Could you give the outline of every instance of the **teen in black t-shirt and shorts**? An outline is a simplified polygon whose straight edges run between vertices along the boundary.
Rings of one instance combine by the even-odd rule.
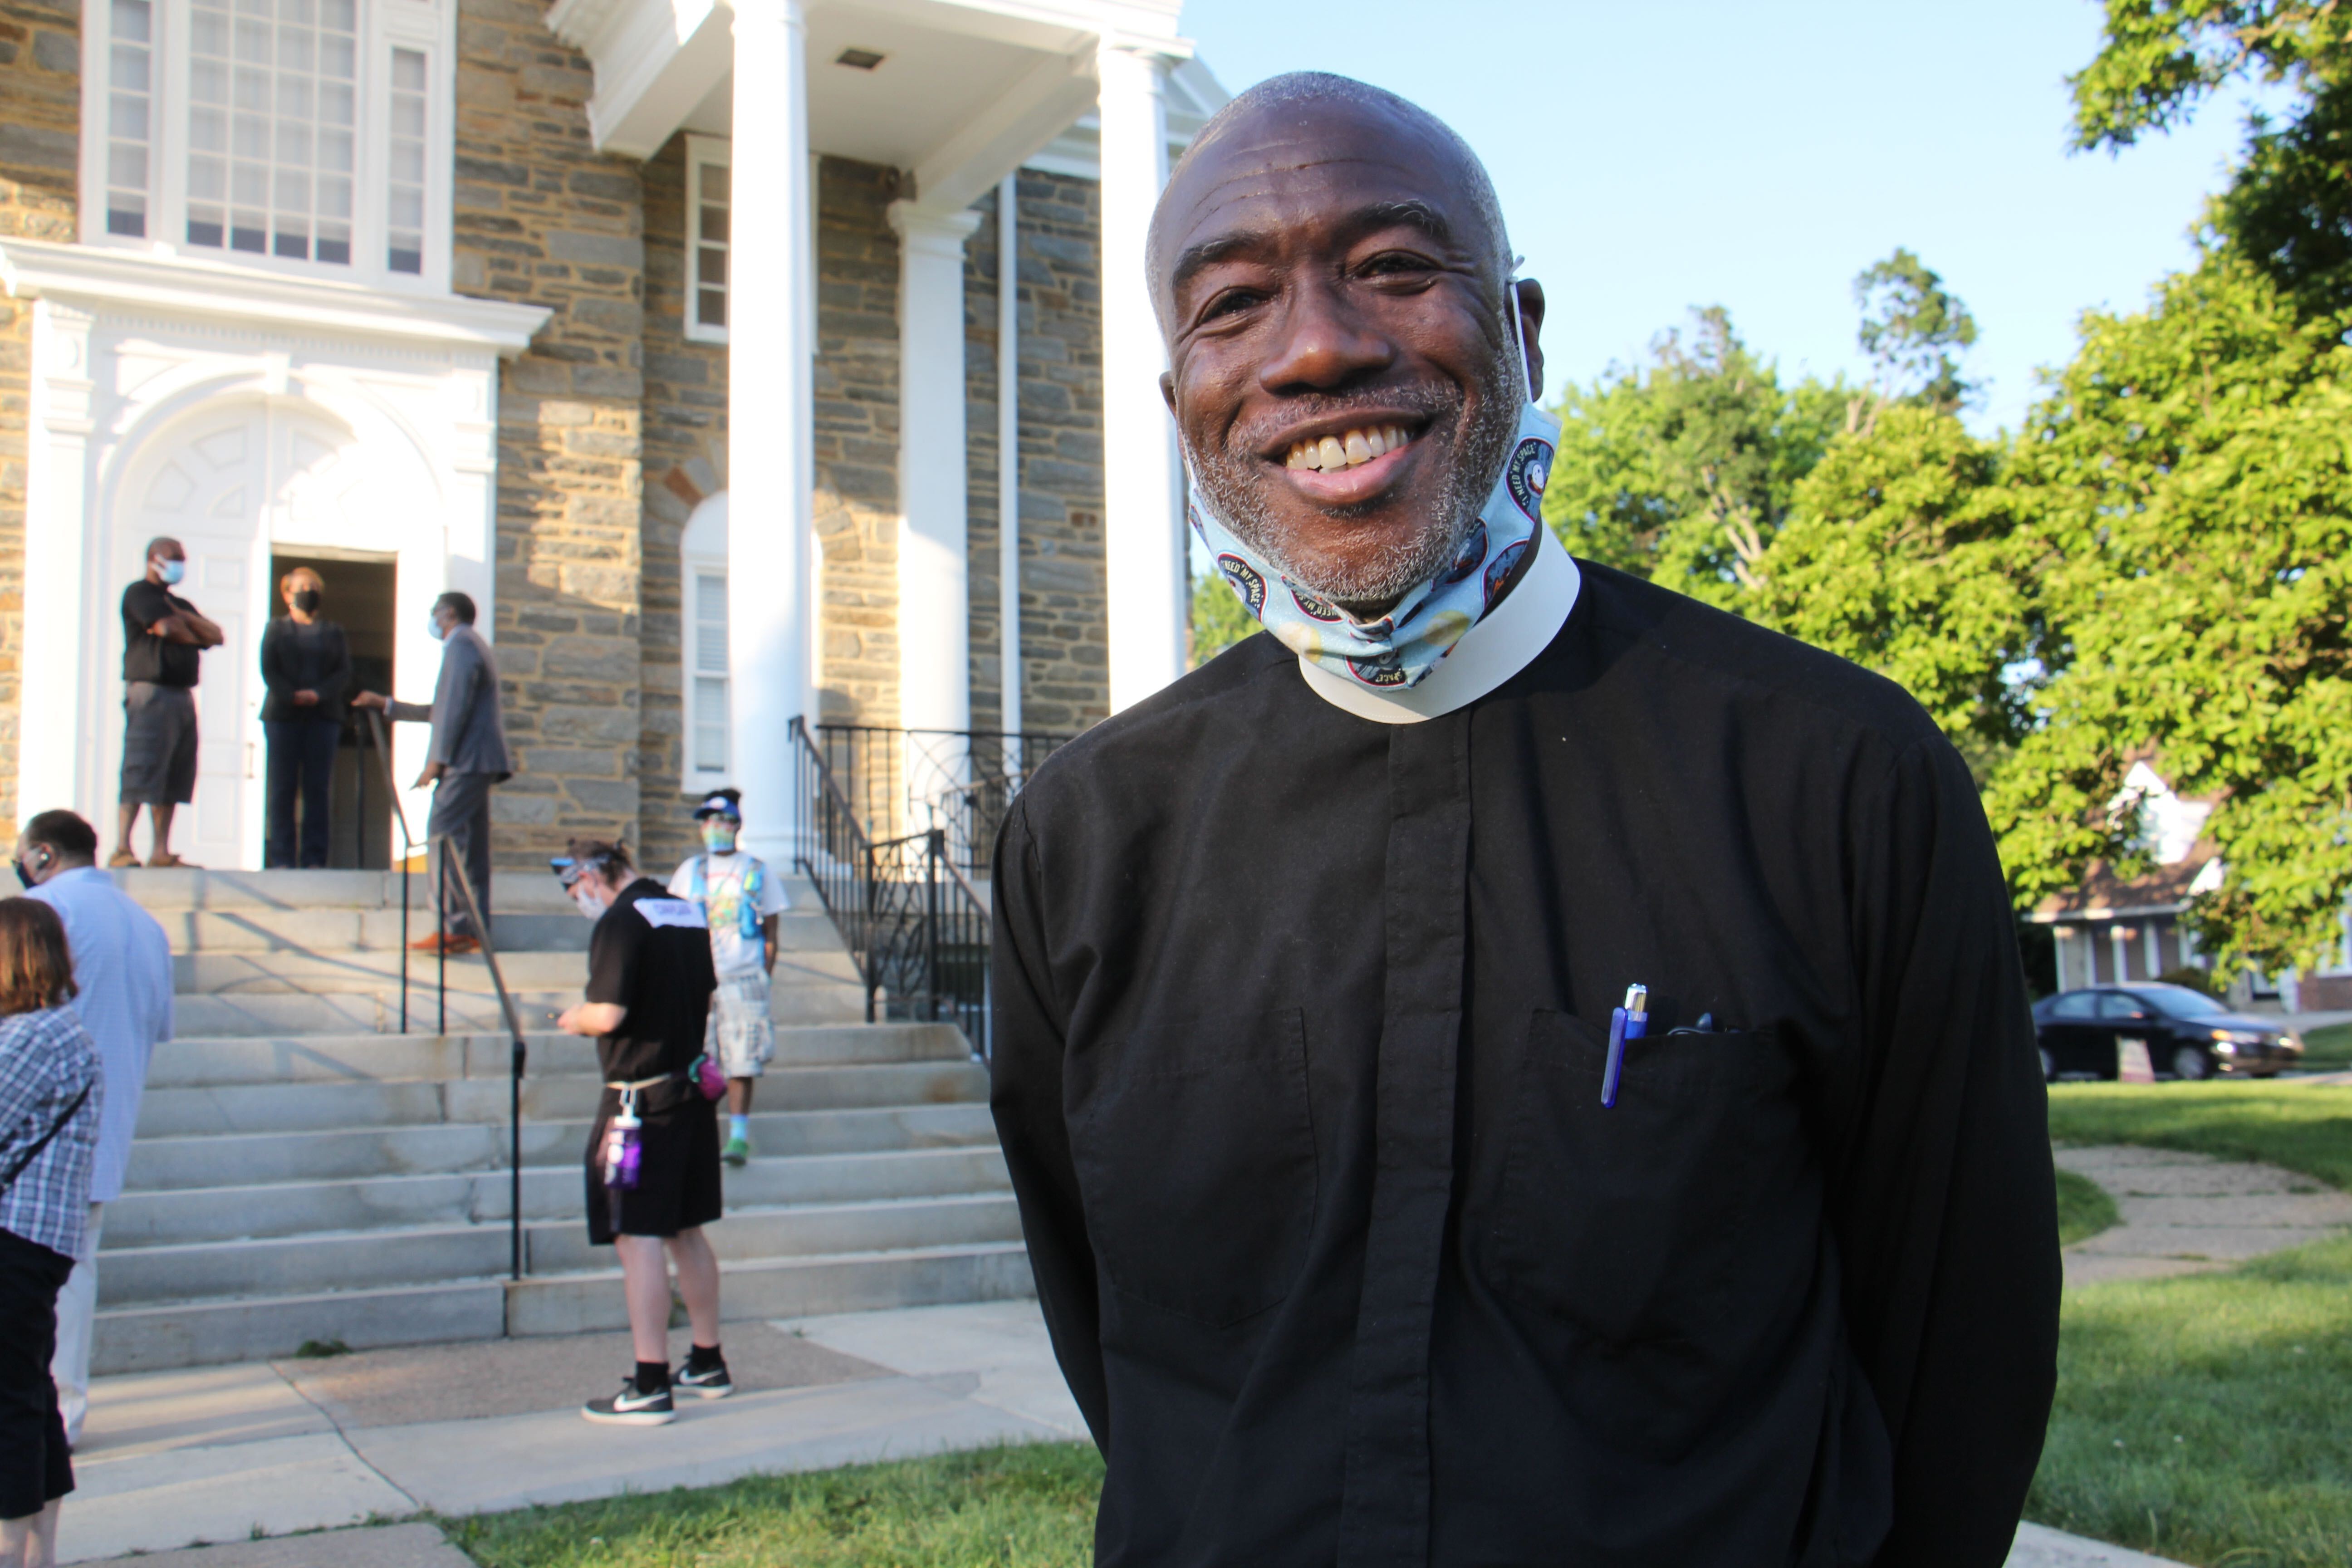
[[[714,978],[707,927],[699,908],[635,873],[624,845],[576,838],[554,868],[583,913],[597,922],[591,940],[586,1000],[562,1015],[560,1028],[596,1037],[604,1089],[586,1153],[587,1212],[592,1245],[614,1245],[622,1266],[636,1365],[617,1394],[583,1407],[591,1421],[656,1426],[674,1420],[673,1383],[708,1398],[722,1397],[732,1389],[719,1346],[719,1268],[701,1226],[721,1215],[719,1143],[715,1105],[691,1073],[702,1051]],[[670,1295],[668,1262],[673,1264],[692,1326],[693,1349],[674,1379],[667,1361]]]

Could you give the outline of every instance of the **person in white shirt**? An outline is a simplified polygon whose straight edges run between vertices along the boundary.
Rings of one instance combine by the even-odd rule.
[[[34,816],[19,833],[14,868],[31,897],[55,908],[66,929],[77,992],[72,1004],[98,1050],[105,1090],[89,1193],[89,1221],[70,1276],[57,1299],[57,1336],[52,1368],[68,1445],[78,1445],[87,1411],[97,1286],[96,1261],[103,1208],[121,1194],[152,1048],[173,1037],[173,976],[168,937],[157,921],[118,888],[110,872],[95,866],[98,837],[92,826],[72,812],[54,809]]]
[[[720,1063],[728,1081],[729,1133],[721,1155],[727,1165],[740,1166],[750,1158],[749,1119],[755,1081],[775,1052],[771,1011],[771,975],[778,952],[778,916],[790,906],[790,899],[776,875],[759,858],[736,848],[742,824],[740,791],[725,787],[708,795],[695,812],[706,851],[681,863],[667,886],[671,895],[700,904],[708,922],[718,985],[707,1025],[706,1051]]]

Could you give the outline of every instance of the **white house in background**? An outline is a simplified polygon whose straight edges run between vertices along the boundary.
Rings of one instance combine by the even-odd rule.
[[[2114,808],[2138,815],[2153,864],[2147,873],[2133,879],[2116,878],[2104,864],[2094,866],[2079,889],[2046,898],[2027,919],[2053,930],[2058,989],[2150,979],[2180,968],[2212,968],[2181,916],[2194,896],[2220,889],[2224,868],[2216,850],[2201,837],[2214,803],[2180,797],[2147,760],[2130,767]],[[2345,915],[2345,939],[2333,963],[2310,976],[2242,974],[2225,983],[2248,1001],[2278,1000],[2289,1011],[2352,1007],[2352,913]]]
[[[203,776],[175,847],[200,865],[258,866],[263,837],[257,643],[284,569],[316,563],[380,682],[422,696],[439,654],[422,631],[435,595],[465,590],[499,648],[524,772],[498,796],[501,858],[530,858],[572,831],[617,830],[658,852],[684,843],[680,798],[724,777],[754,800],[753,842],[775,851],[793,777],[782,737],[796,716],[943,730],[1073,728],[1150,693],[1182,669],[1185,582],[1178,457],[1155,384],[1163,356],[1140,273],[1144,229],[1171,160],[1225,96],[1179,32],[1175,0],[89,0],[75,41],[57,29],[0,68],[15,122],[65,106],[0,153],[25,201],[0,208],[0,278],[23,363],[0,369],[0,395],[27,407],[21,546],[21,692],[0,725],[20,741],[0,765],[7,823],[60,803],[110,821],[121,744],[119,596],[155,533],[185,542],[189,595],[229,634],[203,667]],[[1120,637],[1104,626],[1108,582],[1120,584]],[[425,737],[408,731],[397,768],[413,778]],[[337,854],[381,864],[377,839],[355,838]]]

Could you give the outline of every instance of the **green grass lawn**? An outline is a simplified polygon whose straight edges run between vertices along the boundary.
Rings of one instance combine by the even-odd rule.
[[[2052,1085],[2049,1097],[2052,1141],[2071,1144],[2132,1143],[2210,1154],[2226,1159],[2266,1161],[2339,1187],[2352,1188],[2352,1087],[2297,1084],[2290,1081],[2137,1085],[2073,1083]]]
[[[2092,1286],[2068,1293],[2063,1309],[2057,1400],[2027,1516],[2042,1523],[2210,1568],[2342,1568],[2352,1557],[2352,1238],[2340,1238],[2259,1260],[2227,1273]]]
[[[2056,1172],[2060,1246],[2070,1246],[2114,1226],[2118,1221],[2117,1206],[2106,1192],[2090,1179],[2063,1169]]]
[[[2352,1069],[2352,1022],[2328,1026],[2306,1031],[2304,1036],[2305,1050],[2303,1065],[2305,1068],[2332,1070]]]
[[[448,1537],[483,1568],[1084,1568],[1092,1562],[1093,1521],[1103,1467],[1087,1443],[1012,1447],[814,1473],[752,1478],[709,1489],[668,1491],[442,1521]]]

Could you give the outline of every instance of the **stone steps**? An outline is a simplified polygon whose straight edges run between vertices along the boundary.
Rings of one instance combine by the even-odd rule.
[[[128,1190],[107,1209],[103,1239],[110,1264],[113,1253],[159,1247],[436,1226],[502,1224],[508,1217],[511,1187],[503,1148],[493,1148],[493,1160],[469,1171],[383,1174],[152,1191]],[[883,1200],[1003,1190],[1008,1185],[1001,1153],[991,1144],[760,1158],[725,1173],[727,1202],[748,1208]],[[521,1184],[525,1221],[570,1220],[581,1213],[588,1123],[582,1122],[570,1139],[542,1140],[541,1158],[526,1166]]]
[[[510,1281],[509,1040],[482,961],[451,960],[445,1000],[429,954],[409,959],[408,1033],[400,1033],[399,877],[395,874],[139,872],[118,879],[163,919],[175,946],[177,1035],[155,1053],[122,1198],[110,1206],[100,1258],[97,1369],[120,1372],[286,1356],[309,1339],[370,1346],[612,1327],[626,1320],[611,1251],[586,1243],[583,1159],[602,1083],[593,1043],[551,1032],[554,1012],[580,999],[587,929],[551,880],[501,878],[496,894],[501,966],[527,1035],[520,1136],[525,1278]],[[1032,1291],[1018,1219],[987,1108],[987,1074],[951,1025],[867,1024],[854,967],[803,882],[777,971],[778,1056],[757,1091],[751,1163],[725,1173],[726,1216],[709,1233],[724,1262],[730,1317],[782,1316],[996,1298]],[[412,932],[423,898],[419,878],[410,884]]]

